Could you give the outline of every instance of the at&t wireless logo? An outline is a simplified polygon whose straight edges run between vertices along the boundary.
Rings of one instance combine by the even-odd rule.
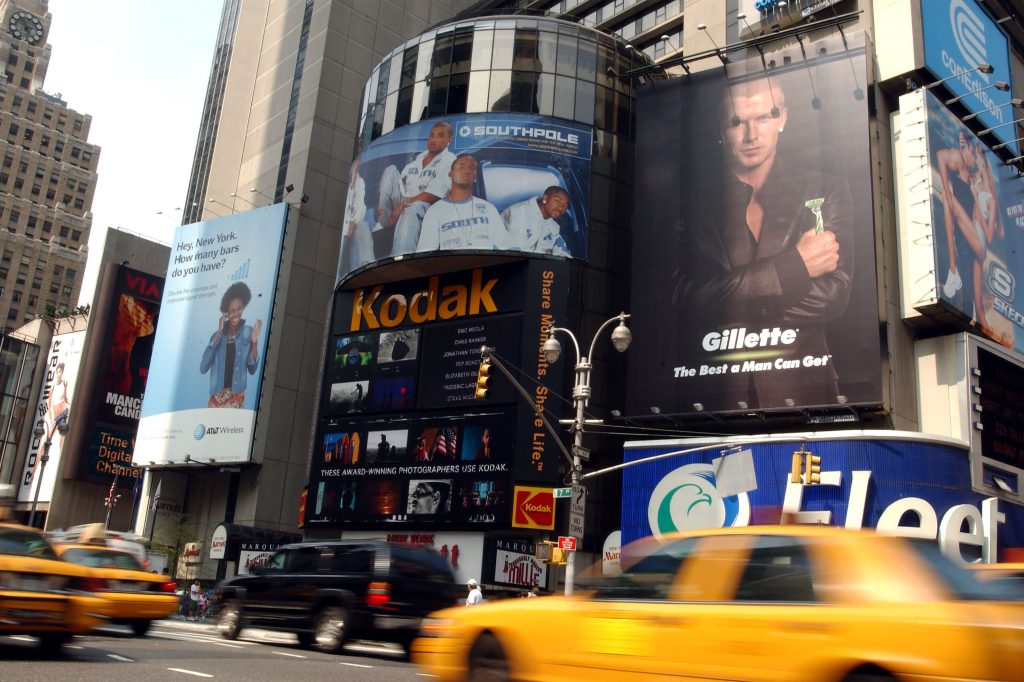
[[[989,63],[986,45],[985,28],[981,19],[976,13],[976,8],[970,7],[972,3],[967,0],[951,0],[949,7],[949,18],[954,40],[967,65]],[[977,75],[987,83],[989,79],[987,74],[979,71]]]
[[[723,498],[717,491],[712,464],[692,463],[678,468],[663,477],[653,490],[648,506],[648,520],[653,534],[657,537],[677,531],[749,525],[750,503],[746,493]]]
[[[198,424],[195,429],[193,435],[196,440],[201,440],[206,434],[207,430],[204,424]]]

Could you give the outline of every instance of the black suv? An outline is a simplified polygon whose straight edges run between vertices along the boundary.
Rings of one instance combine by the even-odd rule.
[[[284,546],[251,575],[239,576],[221,583],[217,590],[219,605],[218,629],[225,638],[235,639],[246,626],[296,633],[300,645],[334,653],[340,652],[349,639],[366,639],[399,643],[406,650],[418,633],[423,617],[433,611],[455,605],[463,590],[456,583],[452,570],[438,552],[428,548],[368,540],[309,542]]]

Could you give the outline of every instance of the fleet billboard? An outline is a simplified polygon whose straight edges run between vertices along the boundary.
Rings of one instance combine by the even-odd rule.
[[[972,112],[976,114],[985,129],[1002,126],[993,130],[993,135],[1017,153],[1015,127],[1008,125],[1016,116],[1010,104],[1012,97],[1012,87],[1001,89],[995,85],[1000,82],[1012,85],[1007,37],[975,0],[949,0],[945,2],[921,0],[920,5],[922,22],[925,66]],[[992,66],[991,74],[977,68],[982,64]]]
[[[193,460],[224,463],[248,461],[250,454],[287,216],[287,204],[281,203],[213,220],[180,226],[176,231],[167,271],[165,287],[133,458],[135,464],[183,462],[187,454]]]
[[[536,260],[338,293],[321,397],[319,430],[312,460],[304,526],[373,526],[384,523],[423,527],[476,528],[510,523],[513,481],[548,482],[558,478],[558,451],[529,406],[508,382],[499,376],[485,401],[474,398],[481,345],[493,347],[499,359],[534,379],[525,381],[542,407],[553,384],[540,349],[546,328],[565,311],[565,297],[554,295],[566,277],[565,262]]]
[[[43,436],[37,436],[33,433],[18,488],[18,502],[47,502],[51,500],[57,475],[61,468],[61,457],[64,444],[64,435],[59,427],[63,425],[70,425],[71,409],[75,399],[75,391],[86,335],[86,330],[54,335],[47,357],[39,403],[29,418],[33,423],[43,425]],[[48,460],[43,464],[43,454],[48,455]]]
[[[923,438],[920,433],[836,432],[829,434],[787,434],[743,438],[743,447],[750,448],[758,487],[733,495],[720,495],[713,461],[735,443],[690,440],[626,443],[625,462],[637,462],[623,470],[622,547],[637,539],[680,531],[722,527],[798,523],[834,525],[854,529],[864,528],[936,541],[947,555],[961,561],[997,561],[1024,551],[1024,507],[996,497],[979,494],[972,490],[970,465],[966,445],[951,439]],[[790,482],[792,455],[801,449],[821,458],[821,484],[808,485]],[[664,456],[683,451],[680,457]],[[709,447],[700,453],[691,449]]]
[[[342,218],[342,236],[337,279],[340,283],[351,272],[383,258],[438,251],[497,250],[586,259],[590,164],[593,134],[591,128],[541,116],[506,114],[468,114],[436,118],[402,127],[368,145],[352,164],[345,212]]]
[[[1024,245],[1024,186],[1016,169],[1004,163],[930,92],[918,91],[900,97],[902,156],[905,173],[903,199],[904,213],[900,233],[904,262],[904,286],[910,307],[933,317],[937,306],[954,313],[957,328],[968,327],[994,341],[1020,352],[1024,351],[1024,314],[1021,303],[1016,300],[1016,284],[1024,275],[1024,267],[1019,256]]]
[[[881,403],[882,392],[864,49],[825,39],[806,51],[819,57],[805,60],[800,52],[775,54],[769,63],[760,56],[731,56],[727,66],[653,84],[641,91],[638,106],[637,161],[631,321],[633,335],[627,405],[632,414],[719,412],[739,412]]]

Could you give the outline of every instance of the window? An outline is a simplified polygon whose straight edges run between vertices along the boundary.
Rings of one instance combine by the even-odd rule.
[[[31,73],[34,69],[34,62],[26,60],[25,65],[25,70],[26,72]]]
[[[12,105],[15,107],[20,107],[23,102],[23,100],[20,96],[16,95],[15,95],[12,101]]]
[[[28,113],[35,113],[37,109],[37,105],[35,101],[33,100],[34,101],[29,101],[27,108]]]
[[[67,268],[66,270],[65,277],[67,279],[74,279],[77,274],[76,270],[71,268]]]
[[[76,118],[73,124],[73,131],[76,132],[80,132],[82,129],[82,120],[77,118]]]
[[[65,297],[70,297],[72,289],[70,286],[64,286],[62,289],[62,295]]]
[[[69,228],[65,226],[61,226],[59,232],[60,237],[68,237],[69,235]]]
[[[76,159],[80,157],[81,151],[81,149],[77,147],[72,147],[71,153],[71,157]]]
[[[63,274],[63,270],[64,270],[63,266],[57,265],[55,265],[53,269],[53,275],[58,277]]]
[[[27,127],[24,133],[23,138],[25,141],[30,141],[32,140],[34,135],[34,131]]]
[[[73,241],[79,241],[81,238],[81,231],[79,230],[72,230],[71,237]]]
[[[66,185],[67,183],[67,188],[70,190],[74,190],[76,186],[76,182],[72,179],[68,179]]]
[[[90,151],[83,150],[82,155],[82,159],[85,163],[91,161],[92,155]]]
[[[58,293],[59,289],[59,285],[55,282],[50,284],[49,291],[52,295]]]
[[[0,280],[6,280],[7,277],[9,272],[8,268],[4,267],[0,267]]]
[[[32,281],[32,285],[31,285],[33,289],[39,289],[41,288],[41,284],[42,282],[41,277],[37,276],[34,276]]]
[[[30,79],[26,78],[21,78],[20,83],[21,87],[27,89],[29,88],[31,84]]]
[[[87,188],[86,184],[80,181],[77,185],[77,192],[80,193],[85,193]]]
[[[7,318],[12,321],[17,320],[19,315],[19,311],[15,308],[11,308],[8,313]]]
[[[12,51],[9,55],[7,63],[13,65],[17,65],[18,63],[18,58],[16,53]]]
[[[44,109],[44,113],[43,115],[44,119],[49,120],[51,120],[53,116],[53,112],[52,109],[46,108],[48,109]]]
[[[35,185],[34,183],[31,192],[32,195],[36,196],[40,195],[41,191],[41,187],[37,182]]]
[[[17,124],[12,122],[10,125],[9,130],[9,134],[11,135],[15,135],[19,132],[20,128]]]
[[[697,543],[697,538],[688,538],[655,549],[648,555],[631,566],[620,575],[612,578],[595,578],[594,582],[597,589],[594,599],[653,599],[662,600],[668,598],[681,564],[692,554]]]
[[[84,207],[84,202],[82,199],[78,198],[74,200],[74,207],[77,209],[83,209]]]
[[[365,548],[351,547],[337,547],[334,552],[330,568],[331,572],[352,573],[369,573],[371,565],[371,552]]]
[[[52,229],[52,221],[44,220],[43,225],[43,232],[49,233]]]
[[[2,255],[2,263],[10,263],[13,256],[13,252],[5,249]]]
[[[27,227],[33,228],[36,226],[37,222],[37,217],[33,215],[30,215],[27,220]]]
[[[49,200],[53,200],[55,197],[55,192],[52,188],[47,190],[46,194],[46,198]]]
[[[758,538],[739,583],[736,595],[738,601],[811,602],[815,601],[810,562],[803,542],[795,538],[771,536],[763,536]]]
[[[14,303],[18,303],[21,301],[22,297],[22,293],[19,291],[15,290],[12,294],[11,301]]]
[[[13,157],[6,154],[4,158],[2,164],[4,168],[11,168],[13,165]]]
[[[16,284],[20,285],[24,285],[26,281],[26,273],[22,273],[18,272],[16,276]]]
[[[61,140],[57,140],[54,145],[54,149],[55,153],[59,154],[63,152],[64,146],[64,142]]]
[[[9,175],[6,173],[0,173],[0,184],[6,185],[9,181]]]
[[[51,140],[49,136],[47,135],[43,135],[41,136],[40,145],[41,147],[45,148],[49,146]]]

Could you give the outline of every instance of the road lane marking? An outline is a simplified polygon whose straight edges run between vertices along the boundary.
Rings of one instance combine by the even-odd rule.
[[[21,635],[15,635],[8,638],[19,641],[30,642],[36,642],[35,638]]]
[[[339,662],[340,666],[341,665],[352,667],[365,668],[373,668],[373,665],[368,665],[352,663],[344,662]]]
[[[202,643],[231,648],[244,648],[246,644],[235,644],[207,639],[181,636],[165,633],[151,636],[151,638]]]
[[[177,668],[166,668],[170,671],[178,672],[195,676],[200,677],[208,678],[212,678],[213,675],[195,671],[185,669]]]
[[[129,658],[114,654],[107,654],[107,656],[113,659],[125,662],[134,662],[134,660]]]
[[[272,653],[279,655],[285,656],[305,659],[307,656],[292,653],[276,651],[272,651]]]
[[[83,650],[85,647],[74,645],[67,644],[66,643],[65,648],[69,649],[78,650]]]

